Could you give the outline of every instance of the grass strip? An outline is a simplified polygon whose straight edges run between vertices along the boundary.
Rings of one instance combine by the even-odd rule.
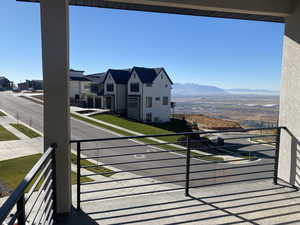
[[[22,125],[24,124],[19,124],[11,123],[10,125],[12,126],[24,134],[30,138],[34,138],[42,136],[41,135],[31,129],[26,126]]]
[[[12,133],[7,130],[7,129],[0,125],[0,141],[6,141],[15,140],[19,140],[19,138]]]
[[[81,161],[81,166],[97,166],[95,167],[89,168],[85,168],[88,170],[95,173],[106,173],[102,176],[109,177],[115,174],[115,172],[107,168],[100,165],[97,165],[87,160],[83,159]],[[77,156],[73,153],[71,153],[71,160],[73,164],[77,165]]]
[[[125,118],[120,117],[109,114],[96,114],[96,115],[89,116],[92,117],[92,118],[118,126],[119,126],[126,129],[133,130],[136,132],[141,133],[145,135],[167,134],[175,134],[175,132],[172,132],[168,130],[156,127],[152,125],[147,124],[129,120]],[[177,136],[159,137],[156,138],[167,142],[177,142],[178,139],[183,137],[180,135]],[[172,123],[171,121],[170,124]]]
[[[43,154],[33,154],[35,155],[31,155],[2,161],[0,161],[0,181],[11,190],[15,190],[16,188],[24,178],[29,171],[30,171],[40,158]],[[76,184],[77,182],[77,178],[76,173],[72,172],[72,184]],[[82,177],[80,182],[89,182],[93,181],[93,180],[87,177]],[[34,181],[33,181],[29,187],[28,186],[27,191],[29,190]],[[39,183],[38,187],[43,183],[42,179]],[[39,176],[37,175],[34,180]]]

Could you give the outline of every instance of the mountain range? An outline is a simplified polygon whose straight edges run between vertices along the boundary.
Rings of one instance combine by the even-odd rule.
[[[206,95],[221,95],[238,94],[259,95],[279,95],[279,91],[268,90],[262,89],[238,89],[240,88],[234,89],[223,89],[215,86],[203,85],[192,83],[174,83],[173,87],[172,94],[175,97],[193,97]]]

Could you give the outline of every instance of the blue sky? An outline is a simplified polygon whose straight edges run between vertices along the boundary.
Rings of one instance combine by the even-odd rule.
[[[282,44],[284,25],[276,23],[246,21],[200,17],[114,10],[84,7],[70,7],[70,68],[85,70],[86,74],[106,71],[109,68],[128,68],[134,66],[159,67],[164,66],[174,82],[185,82],[219,86],[223,88],[236,88],[267,89],[278,90],[280,86]],[[42,77],[41,58],[40,17],[38,4],[17,2],[13,0],[1,0],[0,17],[0,26],[2,30],[0,37],[0,74],[18,82],[25,79],[37,79]]]

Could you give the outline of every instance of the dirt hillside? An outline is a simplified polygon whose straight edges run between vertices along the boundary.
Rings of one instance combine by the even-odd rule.
[[[240,124],[236,122],[227,120],[212,118],[199,114],[177,114],[176,117],[181,119],[185,119],[188,122],[192,124],[197,124],[199,129],[210,129],[214,130],[231,129],[237,129],[241,128]]]

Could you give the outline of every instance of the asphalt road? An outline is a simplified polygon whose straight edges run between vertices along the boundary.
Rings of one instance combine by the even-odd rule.
[[[102,158],[100,161],[108,165],[111,165],[124,171],[143,169],[142,171],[133,171],[133,173],[144,176],[148,176],[179,173],[179,175],[170,176],[172,175],[158,177],[156,179],[166,183],[185,180],[185,167],[175,167],[181,165],[185,165],[186,161],[185,157],[176,154],[164,152],[149,146],[134,146],[138,144],[130,140],[116,140],[114,141],[83,144],[82,148],[99,148],[99,150],[87,151],[84,154],[89,157],[94,156],[104,156],[126,154],[135,154],[124,156]],[[273,177],[274,160],[269,156],[274,156],[273,151],[267,151],[257,155],[261,158],[250,163],[216,163],[193,159],[191,160],[191,164],[198,164],[191,167],[191,186],[198,186],[216,184],[233,183],[237,182],[236,184],[244,180],[248,182],[255,182],[261,179]],[[0,109],[4,110],[21,121],[29,125],[42,132],[43,130],[43,106],[25,99],[13,95],[8,93],[0,93]],[[104,138],[115,137],[117,136],[106,131],[71,118],[71,133],[72,139],[81,139]],[[258,145],[243,147],[244,145],[250,143],[245,139],[243,140],[233,140],[229,143],[241,144],[239,150],[255,152],[262,150],[273,149],[264,145]],[[232,137],[237,134],[229,133],[222,136],[225,137]],[[184,186],[184,182],[175,182],[176,185]],[[147,169],[145,168],[170,167],[162,169]],[[146,152],[160,152],[152,154],[142,154]],[[111,149],[105,149],[105,147],[118,147]],[[120,146],[130,146],[126,148],[119,148]],[[243,133],[238,134],[247,137]],[[134,161],[139,163],[129,163]]]

